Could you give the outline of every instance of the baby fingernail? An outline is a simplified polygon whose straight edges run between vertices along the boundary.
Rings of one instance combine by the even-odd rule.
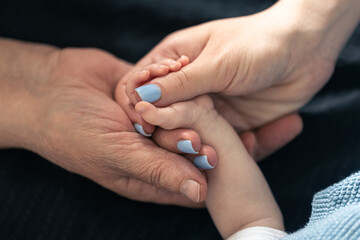
[[[149,84],[136,88],[135,90],[143,102],[144,101],[152,103],[160,99],[161,95],[161,91],[160,87],[155,84]]]
[[[211,169],[215,168],[211,165],[210,164],[208,160],[206,155],[202,155],[195,157],[194,161],[194,165],[199,168],[202,169]]]
[[[143,125],[141,125],[137,123],[134,124],[134,128],[135,128],[137,132],[146,137],[149,137],[153,135],[151,134],[147,134],[144,130],[142,126]]]
[[[171,66],[169,67],[176,68],[182,65],[180,64],[182,63],[176,62],[178,61],[173,61],[170,65]]]
[[[200,198],[200,184],[194,180],[188,179],[189,180],[184,181],[180,189],[181,194],[183,195],[189,199],[194,202],[199,202]]]
[[[194,150],[193,145],[192,147],[192,142],[189,140],[181,140],[177,142],[177,149],[181,152],[191,154],[198,154],[198,152]]]
[[[159,68],[161,70],[168,70],[168,66],[162,65],[160,65]]]

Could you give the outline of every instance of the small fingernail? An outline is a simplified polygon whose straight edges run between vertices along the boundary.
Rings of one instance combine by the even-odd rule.
[[[174,61],[169,65],[173,68],[179,67],[179,64],[181,67],[181,63],[176,61]]]
[[[161,95],[161,91],[160,87],[155,84],[149,84],[136,88],[135,90],[143,102],[144,101],[152,103],[160,99]]]
[[[194,165],[199,168],[202,169],[211,169],[215,168],[211,165],[210,164],[208,160],[206,155],[202,155],[195,157],[194,161]]]
[[[140,73],[140,75],[144,75],[148,74],[149,70],[142,70]]]
[[[134,128],[135,128],[137,132],[146,137],[149,137],[153,135],[151,134],[147,134],[144,130],[142,126],[143,125],[141,125],[137,123],[134,124]]]
[[[164,65],[160,65],[159,68],[161,70],[168,70],[169,67]]]
[[[193,180],[187,179],[189,180],[184,181],[180,189],[181,194],[182,194],[189,199],[194,202],[199,202],[200,198],[200,184],[197,182]]]
[[[142,114],[146,111],[146,107],[145,107],[142,105],[136,105],[135,110],[141,115]]]
[[[177,142],[177,149],[181,152],[191,154],[198,154],[198,152],[194,150],[193,145],[192,147],[192,142],[189,140],[181,140]]]

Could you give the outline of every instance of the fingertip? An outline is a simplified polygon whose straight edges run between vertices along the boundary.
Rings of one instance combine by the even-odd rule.
[[[205,155],[200,155],[194,158],[194,165],[200,169],[205,169],[203,170],[209,169],[213,169],[214,167],[210,162],[207,156]]]
[[[183,67],[190,63],[189,57],[188,57],[184,55],[183,55],[177,60],[181,65]]]
[[[164,75],[168,73],[170,69],[168,66],[164,65],[160,65],[159,68],[159,73],[157,74],[162,75]]]
[[[141,98],[136,89],[140,86],[145,82],[149,80],[150,75],[150,71],[148,70],[143,70],[141,71],[137,71],[133,73],[132,73],[127,77],[128,79],[125,87],[126,93],[131,102],[131,103],[135,104],[139,101],[141,101]]]
[[[135,106],[136,113],[137,112],[141,115],[142,115],[146,112],[151,111],[156,108],[156,107],[152,105],[152,104],[145,101],[142,101],[138,102]]]
[[[277,137],[278,141],[283,145],[294,139],[296,137],[302,132],[303,128],[303,122],[301,118],[298,114],[293,114],[284,117],[267,125],[264,129],[263,132],[268,131],[267,138],[271,138],[272,136],[268,133],[270,133],[269,129],[271,128],[276,129]],[[260,128],[259,133],[262,133],[262,130]]]
[[[207,158],[208,164],[212,167],[208,169],[210,169],[215,168],[218,162],[217,154],[214,148],[212,147],[207,145],[203,145],[202,149],[200,150],[200,154],[203,154],[207,156]]]
[[[174,61],[170,66],[170,70],[174,72],[175,71],[177,71],[181,69],[182,65],[180,62],[176,61]]]
[[[297,137],[303,130],[303,121],[300,115],[299,114],[295,114],[293,115],[292,115],[294,123],[293,122],[294,128],[294,132]]]
[[[195,166],[200,169],[205,170],[213,169],[217,165],[218,161],[216,152],[212,147],[207,145],[203,145],[199,153],[200,154],[196,156],[192,156],[188,155],[188,156],[191,160],[191,158],[194,160],[192,160]]]
[[[136,113],[137,111],[140,115],[143,114],[146,110],[146,106],[143,101],[139,102],[135,105],[135,107]]]
[[[207,192],[207,187],[206,180],[204,183],[191,179],[185,179],[181,185],[179,190],[180,194],[184,196],[193,202],[198,203],[205,201],[206,196]]]
[[[195,149],[191,140],[183,139],[185,140],[179,140],[176,145],[179,152],[180,151],[181,153],[194,154],[198,154],[199,152],[195,150]]]
[[[139,81],[135,82],[138,84],[149,79],[150,75],[150,71],[148,70],[143,70],[139,72],[137,80]]]
[[[141,102],[140,102],[135,105],[135,109],[136,111],[147,124],[154,125],[160,125],[158,124],[162,121],[159,122],[157,111],[157,108],[153,105],[147,102],[143,101]]]
[[[141,101],[146,101],[152,103],[157,101],[161,98],[162,94],[162,91],[159,85],[150,83],[150,84],[143,85],[134,89],[134,91],[138,100]]]
[[[152,133],[150,133],[146,132],[141,124],[135,123],[134,126],[135,130],[140,134],[146,137],[151,137],[152,135]]]
[[[196,153],[197,154],[200,152],[201,148],[201,139],[199,135],[196,131],[188,129],[182,129],[179,135],[180,135],[179,138],[183,140],[187,140],[191,141],[192,146],[194,150]]]

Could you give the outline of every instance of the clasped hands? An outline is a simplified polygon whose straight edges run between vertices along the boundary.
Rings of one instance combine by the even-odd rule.
[[[157,85],[160,97],[154,101],[154,105],[160,107],[187,100],[203,94],[211,94],[217,111],[237,130],[247,150],[254,159],[261,160],[296,137],[302,131],[302,121],[295,112],[308,101],[324,85],[331,75],[337,55],[325,52],[320,41],[312,35],[302,35],[297,31],[290,31],[291,27],[268,13],[277,9],[250,16],[214,21],[173,33],[166,38],[134,66],[103,51],[95,49],[59,49],[48,47],[21,45],[24,49],[32,48],[36,51],[45,48],[37,58],[29,58],[37,62],[31,70],[11,77],[15,79],[27,79],[21,91],[16,85],[9,85],[13,105],[9,107],[22,116],[8,114],[10,120],[3,124],[8,129],[6,142],[12,147],[22,147],[33,151],[65,169],[88,178],[105,187],[127,198],[163,204],[172,204],[195,207],[201,206],[206,197],[207,189],[206,176],[189,161],[193,156],[183,155],[176,144],[181,140],[190,140],[195,151],[206,151],[215,166],[217,154],[208,146],[204,148],[198,133],[190,129],[164,130],[140,122],[145,133],[153,135],[147,138],[136,132],[133,124],[137,117],[129,115],[127,108],[135,105],[139,98],[134,90],[139,87],[121,80],[138,73],[145,66],[167,59],[181,59],[182,54],[189,57],[189,63],[180,70],[161,77],[151,77],[144,85]],[[126,98],[117,98],[120,92]]]

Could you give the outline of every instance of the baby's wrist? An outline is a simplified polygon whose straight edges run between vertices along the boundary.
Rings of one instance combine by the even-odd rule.
[[[247,224],[243,226],[239,229],[239,231],[250,228],[257,227],[264,227],[274,229],[285,232],[285,229],[283,221],[281,214],[280,216],[269,217],[258,220]]]

